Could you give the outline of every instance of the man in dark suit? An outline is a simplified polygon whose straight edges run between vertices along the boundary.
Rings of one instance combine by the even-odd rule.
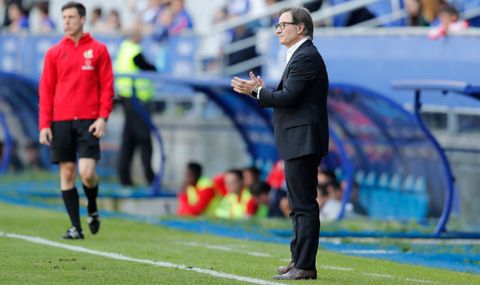
[[[265,87],[263,80],[251,72],[249,79],[233,78],[231,82],[234,91],[255,97],[259,101],[260,107],[274,107],[274,125],[276,144],[281,158],[285,160],[285,173],[289,203],[292,209],[290,215],[292,219],[294,235],[290,245],[291,253],[291,262],[286,266],[278,267],[278,274],[273,279],[316,279],[316,256],[318,244],[320,226],[319,215],[319,207],[316,199],[317,169],[322,157],[328,152],[328,126],[327,107],[328,77],[324,61],[311,40],[313,35],[313,22],[308,10],[301,8],[289,8],[281,11],[278,24],[274,25],[281,44],[287,47],[287,63],[280,82],[276,90]]]

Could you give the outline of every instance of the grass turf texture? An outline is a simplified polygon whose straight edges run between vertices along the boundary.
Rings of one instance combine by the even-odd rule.
[[[68,227],[67,215],[52,211],[16,206],[0,203],[0,232],[35,236],[65,244],[81,246],[90,249],[121,254],[129,257],[168,262],[272,281],[271,277],[275,272],[277,266],[285,264],[289,257],[288,246],[283,245],[224,238],[203,234],[188,233],[139,222],[111,218],[103,219],[101,232],[96,237],[86,232],[86,239],[82,241],[63,241],[59,237]],[[0,262],[0,279],[2,284],[203,284],[247,284],[243,282],[220,278],[185,270],[164,268],[151,265],[115,260],[104,257],[71,251],[2,236],[0,240],[2,255]],[[294,284],[461,284],[480,284],[480,276],[416,266],[403,265],[385,261],[346,256],[320,250],[317,263],[319,280],[294,282]],[[230,248],[232,251],[224,251],[205,246],[206,245],[217,245]],[[259,252],[269,255],[260,257],[246,254],[249,252]],[[347,271],[328,268],[330,266],[352,269]],[[82,223],[86,227],[85,216]]]

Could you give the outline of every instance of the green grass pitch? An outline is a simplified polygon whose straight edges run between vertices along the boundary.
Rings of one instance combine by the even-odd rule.
[[[418,266],[406,265],[385,261],[348,256],[319,250],[317,263],[318,279],[314,281],[297,281],[277,282],[271,279],[277,266],[287,263],[289,256],[288,245],[258,242],[220,237],[204,234],[189,233],[146,223],[113,218],[103,218],[101,232],[96,237],[89,233],[83,216],[85,240],[75,241],[64,241],[59,238],[69,225],[66,214],[59,212],[0,203],[0,284],[214,284],[311,284],[449,284],[480,284],[480,276],[469,274]],[[52,242],[54,246],[34,242],[36,237],[48,242]],[[94,253],[74,251],[72,246],[78,246]],[[30,240],[11,237],[12,234],[27,236]],[[111,257],[120,256],[126,259],[115,259]],[[245,281],[239,280],[243,278],[252,278]],[[65,244],[67,248],[57,247]]]

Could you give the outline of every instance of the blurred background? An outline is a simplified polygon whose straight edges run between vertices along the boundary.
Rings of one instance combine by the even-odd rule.
[[[232,168],[255,167],[259,172],[259,180],[266,180],[273,191],[285,191],[273,138],[270,111],[259,109],[253,101],[233,93],[228,86],[231,76],[244,76],[251,70],[263,77],[269,85],[275,86],[283,71],[286,49],[278,44],[273,27],[282,7],[303,6],[310,10],[315,24],[314,42],[325,60],[330,78],[329,110],[331,141],[331,151],[320,167],[334,173],[336,183],[327,183],[318,191],[335,202],[324,219],[342,219],[356,215],[376,220],[413,221],[423,224],[433,224],[436,233],[445,231],[446,224],[453,219],[450,229],[475,231],[479,228],[480,196],[476,193],[480,184],[480,81],[478,74],[480,63],[480,1],[476,0],[283,0],[172,0],[106,1],[84,0],[87,11],[86,31],[107,45],[114,63],[123,41],[135,32],[140,31],[142,52],[157,71],[139,72],[131,76],[153,82],[154,94],[139,112],[148,116],[153,144],[152,166],[157,178],[151,183],[144,178],[140,154],[135,154],[131,171],[135,186],[146,187],[147,196],[154,197],[167,193],[174,195],[182,191],[187,163],[195,161],[203,166],[203,176],[213,178]],[[38,85],[45,52],[62,38],[61,7],[68,1],[2,0],[0,6],[0,171],[5,177],[26,173],[55,173],[56,169],[49,162],[48,149],[38,145]],[[102,141],[102,157],[98,169],[115,193],[136,190],[118,182],[118,161],[124,119],[122,104],[117,103],[108,123],[108,134]],[[269,203],[280,196],[269,193]]]

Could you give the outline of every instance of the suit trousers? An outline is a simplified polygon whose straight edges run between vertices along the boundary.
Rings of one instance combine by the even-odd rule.
[[[285,175],[287,187],[288,199],[290,204],[291,210],[290,216],[292,220],[294,236],[290,244],[292,259],[296,268],[307,270],[312,270],[316,269],[316,256],[318,247],[320,230],[319,207],[317,200],[317,169],[322,157],[316,154],[311,154],[302,157],[291,159],[285,161]]]

